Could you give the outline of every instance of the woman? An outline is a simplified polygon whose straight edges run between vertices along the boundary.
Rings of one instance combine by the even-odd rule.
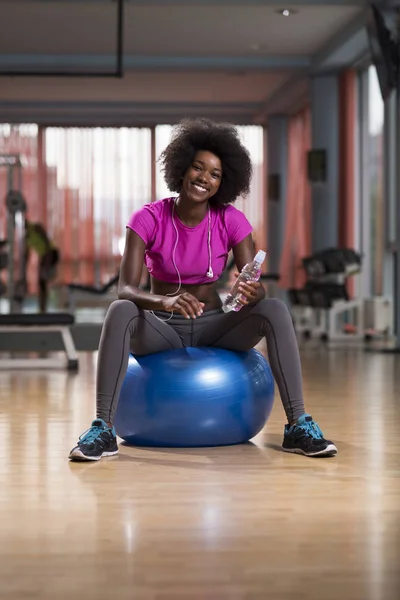
[[[145,206],[131,216],[127,226],[125,249],[121,264],[119,287],[119,299],[110,305],[104,324],[99,347],[97,374],[97,417],[69,454],[72,460],[95,460],[119,453],[113,423],[120,391],[128,365],[129,353],[144,355],[186,346],[212,346],[239,351],[249,350],[266,338],[271,367],[278,386],[288,421],[284,431],[283,450],[311,456],[330,456],[337,453],[336,445],[324,438],[318,426],[304,408],[300,359],[291,316],[285,304],[277,299],[266,299],[263,287],[259,282],[242,284],[243,306],[239,312],[223,313],[215,284],[225,268],[228,253],[232,249],[238,271],[254,257],[251,225],[242,212],[231,206],[237,197],[249,192],[252,170],[249,154],[240,142],[237,130],[231,125],[214,123],[206,120],[185,120],[176,129],[172,140],[161,156],[167,186],[179,196],[161,200]],[[143,291],[139,286],[144,261],[151,276],[151,292]]]

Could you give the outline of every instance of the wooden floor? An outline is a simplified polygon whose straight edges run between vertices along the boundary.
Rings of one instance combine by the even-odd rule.
[[[72,376],[64,372],[0,372],[0,600],[48,599],[53,600],[254,600],[398,600],[400,596],[400,356],[364,353],[358,350],[331,350],[310,347],[302,353],[307,407],[326,434],[338,444],[339,456],[331,459],[309,459],[280,452],[284,415],[278,397],[268,427],[249,445],[216,449],[158,450],[121,447],[120,456],[94,464],[68,463],[67,454],[93,416],[94,367],[96,355],[81,355],[81,373]]]

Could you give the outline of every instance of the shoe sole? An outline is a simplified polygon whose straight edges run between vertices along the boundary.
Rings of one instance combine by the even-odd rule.
[[[94,457],[90,457],[85,455],[81,452],[79,451],[75,451],[72,455],[72,452],[69,456],[69,460],[84,462],[89,461],[99,461],[101,458],[114,456],[118,454],[119,450],[116,451],[112,452],[106,452],[102,453],[102,455]]]
[[[285,452],[298,454],[310,457],[334,456],[338,453],[336,446],[332,444],[331,444],[327,446],[327,448],[318,452],[312,453],[307,453],[302,450],[299,448],[293,448],[289,449],[282,446],[282,448]]]

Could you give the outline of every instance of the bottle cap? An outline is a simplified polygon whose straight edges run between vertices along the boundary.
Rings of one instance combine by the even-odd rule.
[[[266,252],[262,250],[259,250],[256,255],[254,261],[261,265],[265,259],[266,257]]]

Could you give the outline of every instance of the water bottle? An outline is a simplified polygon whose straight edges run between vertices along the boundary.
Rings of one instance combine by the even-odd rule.
[[[225,313],[232,311],[238,312],[243,306],[240,302],[242,295],[241,293],[237,291],[241,282],[258,281],[261,274],[261,266],[266,256],[266,252],[259,250],[257,253],[253,261],[245,265],[242,270],[231,289],[224,302],[222,308]]]

